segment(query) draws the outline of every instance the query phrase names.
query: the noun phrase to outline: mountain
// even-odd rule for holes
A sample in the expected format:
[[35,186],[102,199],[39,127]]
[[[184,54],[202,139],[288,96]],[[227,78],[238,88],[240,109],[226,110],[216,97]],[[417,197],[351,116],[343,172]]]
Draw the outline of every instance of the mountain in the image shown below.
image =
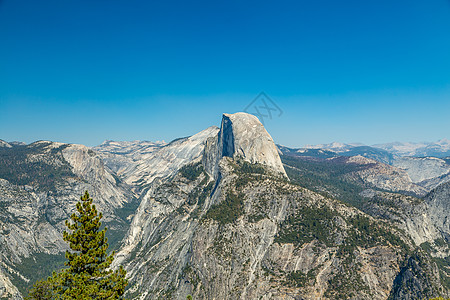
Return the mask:
[[[416,150],[412,151],[411,144],[403,144],[397,143],[393,144],[399,151],[394,151],[392,147],[385,147],[387,150],[379,148],[366,146],[355,146],[348,144],[331,143],[333,144],[319,145],[326,148],[302,148],[298,149],[282,146],[278,146],[280,153],[285,156],[292,156],[316,159],[328,159],[342,157],[350,157],[361,156],[385,164],[398,168],[398,172],[402,173],[406,172],[409,177],[411,182],[429,191],[441,184],[450,180],[450,165],[448,161],[445,157],[441,158],[430,156],[423,157],[411,156],[401,156],[405,154],[412,154],[420,156]],[[446,145],[445,140],[441,140],[440,145]],[[418,145],[421,147],[425,144],[418,144],[413,147]]]
[[329,158],[343,156],[349,157],[358,155],[381,162],[387,164],[392,164],[396,157],[388,151],[381,149],[368,146],[352,144],[347,144],[334,143],[330,144],[313,146],[307,146],[304,148],[297,148],[299,149],[285,147],[279,145],[278,147],[282,154],[293,156],[298,156],[318,158]]
[[121,142],[115,144],[117,145],[122,144],[124,149],[120,151],[116,148],[111,148],[108,144],[103,144],[94,148],[104,160],[106,165],[118,175],[123,181],[140,189],[144,189],[157,178],[164,178],[171,175],[185,165],[200,157],[203,153],[207,139],[211,137],[216,136],[219,128],[212,126],[190,137],[177,139],[167,144],[158,143],[153,145],[146,142],[131,145]]
[[[203,155],[166,180],[152,183],[142,200],[116,263],[125,265],[130,274],[131,282],[130,297],[140,294],[142,299],[159,298],[184,299],[188,293],[199,299],[228,298],[250,298],[293,299],[299,295],[308,298],[335,298],[353,292],[355,297],[362,299],[387,298],[396,273],[400,266],[405,245],[398,233],[391,233],[390,229],[353,208],[290,183],[286,178],[273,141],[256,119],[244,114],[224,115],[221,128],[215,137],[208,138]],[[359,237],[368,235],[369,225],[378,241],[370,242]],[[365,259],[367,255],[378,261],[382,268]],[[358,281],[361,288],[355,288],[350,282]],[[392,234],[392,239],[382,237]],[[384,278],[376,280],[382,273]]]
[[355,147],[364,146],[366,145],[359,143],[348,143],[350,144],[336,142],[332,142],[332,143],[325,144],[311,145],[306,145],[302,148],[309,149],[323,149],[330,150],[337,153],[344,152],[345,152]]
[[420,186],[413,183],[406,172],[398,168],[370,159],[360,156],[355,156],[351,157],[341,156],[329,158],[316,158],[285,154],[280,157],[284,164],[288,175],[294,182],[298,183],[307,188],[330,197],[339,199],[358,208],[362,199],[360,193],[367,189],[373,189],[381,191],[388,191],[421,197],[427,194],[428,190]]
[[393,165],[401,169],[406,171],[413,182],[417,184],[430,190],[446,182],[450,181],[450,161],[434,157],[403,157],[394,161]]
[[153,152],[154,150],[166,145],[164,141],[157,142],[145,141],[132,141],[128,142],[107,140],[100,145],[92,149],[94,150],[113,154],[126,155],[132,155],[132,156],[148,154]]
[[218,174],[219,161],[224,157],[230,157],[234,159],[241,159],[252,164],[257,163],[267,166],[273,171],[287,177],[278,153],[278,150],[271,137],[256,117],[252,115],[244,113],[237,113],[235,114],[224,114],[222,120],[220,131],[216,138],[210,140],[205,149],[205,166],[209,174],[217,178]]
[[[79,145],[44,142],[0,148],[0,281],[0,297],[19,299],[36,279],[48,275],[50,270],[61,267],[62,254],[66,247],[61,238],[63,223],[74,209],[76,200],[87,188],[105,215],[108,238],[117,253],[114,265],[124,265],[128,273],[130,284],[126,294],[129,299],[184,299],[190,294],[196,299],[419,299],[447,294],[450,289],[448,273],[449,264],[448,187],[445,182],[436,187],[423,186],[412,180],[408,172],[418,175],[420,167],[411,167],[410,161],[403,164],[404,169],[385,163],[390,159],[385,150],[356,145],[338,151],[322,149],[292,149],[275,145],[272,138],[256,117],[243,113],[223,114],[220,128],[210,127],[192,136],[178,139],[169,143],[140,141],[128,142],[107,141],[92,149]],[[444,165],[431,164],[429,176],[443,176]]]
[[[379,220],[384,220],[406,233],[414,243],[429,254],[424,255],[417,252],[418,256],[413,255],[415,262],[407,260],[395,279],[391,295],[391,299],[419,299],[424,297],[417,294],[413,296],[410,291],[417,290],[417,286],[425,284],[432,286],[439,285],[439,280],[446,291],[450,288],[450,265],[449,228],[446,219],[450,212],[449,202],[450,196],[450,183],[442,183],[435,188],[425,187],[425,192],[420,186],[414,185],[406,174],[397,168],[372,161],[362,157],[321,159],[308,157],[289,156],[285,155],[282,159],[288,174],[292,182],[308,188],[326,196],[336,198],[357,208],[369,215]],[[428,283],[419,283],[413,274],[418,272],[435,274],[434,279],[430,278]],[[429,174],[433,176],[438,174]]]
[[129,227],[128,215],[137,201],[128,186],[120,181],[105,165],[95,152],[84,146],[41,141],[26,145],[18,145],[0,149],[0,243],[1,247],[0,254],[0,295],[20,299],[20,292],[24,292],[33,282],[49,273],[55,267],[60,267],[64,257],[63,253],[68,248],[62,238],[61,232],[65,228],[64,223],[70,214],[74,212],[76,203],[83,191],[88,190],[96,200],[96,205],[104,214],[104,222],[110,229],[109,240],[114,248]]
[[441,158],[450,156],[450,140],[446,139],[443,139],[433,143],[404,143],[398,142],[382,144],[373,145],[372,147],[379,148],[386,150],[395,155],[402,156],[410,156],[421,157],[432,156]]
[[307,145],[302,148],[296,149],[301,151],[318,150],[318,149],[330,151],[342,156],[349,156],[360,155],[386,163],[391,163],[397,157],[403,157],[407,156],[412,157],[433,157],[444,158],[450,156],[450,140],[446,139],[442,139],[432,143],[427,142],[419,143],[396,142],[381,144],[376,144],[371,146],[367,146],[359,143],[352,143],[348,144],[336,142],[327,144],[311,145]]
[[2,140],[0,140],[0,148],[11,148],[12,146],[8,143]]
[[330,150],[322,149],[312,149],[300,148],[300,149],[285,147],[287,146],[277,145],[279,152],[280,155],[298,156],[301,157],[322,158],[329,158],[338,157],[339,155],[335,152]]
[[[143,198],[116,263],[125,265],[131,277],[130,297],[140,294],[142,298],[167,298],[184,299],[188,293],[199,299],[227,298],[248,298],[293,299],[299,297],[307,299],[347,297],[352,294],[355,299],[384,299],[397,293],[398,298],[430,295],[440,291],[442,287],[435,269],[426,267],[407,268],[408,262],[413,265],[431,258],[419,250],[409,257],[407,253],[416,248],[401,233],[372,217],[342,203],[299,186],[303,181],[289,183],[280,169],[278,160],[274,155],[272,140],[254,124],[238,120],[246,115],[224,116],[218,135],[207,138],[203,154],[168,178],[154,181]],[[370,173],[357,173],[377,161],[345,161],[344,165],[354,169],[354,178],[370,178]],[[396,280],[400,282],[410,275],[420,287],[410,288],[403,284],[393,285]],[[384,171],[395,179],[396,167],[385,166],[393,171]],[[404,172],[407,184],[414,186]],[[241,144],[241,140],[258,142]],[[418,201],[413,197],[407,203]],[[256,155],[255,149],[263,149]]]

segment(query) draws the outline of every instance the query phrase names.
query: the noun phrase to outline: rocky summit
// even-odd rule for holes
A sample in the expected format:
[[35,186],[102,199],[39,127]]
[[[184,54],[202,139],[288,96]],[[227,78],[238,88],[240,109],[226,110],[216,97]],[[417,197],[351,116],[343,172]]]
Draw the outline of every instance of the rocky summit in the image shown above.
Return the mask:
[[449,295],[450,286],[449,207],[448,159],[399,158],[387,152],[360,146],[346,149],[342,152],[315,148],[299,150],[276,146],[272,138],[256,117],[245,113],[223,114],[220,128],[212,126],[197,134],[169,142],[122,142],[108,141],[92,149],[79,145],[39,142],[28,145],[0,142],[0,298],[22,299],[33,282],[50,274],[51,270],[63,267],[63,254],[67,247],[62,240],[63,223],[74,209],[76,200],[86,189],[90,191],[100,210],[104,212],[111,247],[117,251],[114,266],[124,265],[130,282],[126,295],[129,299],[185,299],[189,294],[195,299],[420,299]]
[[253,164],[257,163],[268,167],[273,171],[287,177],[278,153],[278,150],[272,138],[261,123],[255,116],[245,113],[236,113],[234,114],[224,114],[222,120],[221,127],[218,135],[209,141],[205,150],[205,166],[209,174],[213,175],[217,177],[219,162],[223,157],[229,157],[235,159],[240,159]]

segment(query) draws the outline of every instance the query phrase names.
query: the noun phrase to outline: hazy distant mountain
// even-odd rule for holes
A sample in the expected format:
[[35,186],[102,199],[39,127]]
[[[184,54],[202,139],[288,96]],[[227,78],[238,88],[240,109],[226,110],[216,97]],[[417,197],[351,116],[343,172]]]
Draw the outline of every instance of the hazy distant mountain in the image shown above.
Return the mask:
[[310,148],[312,149],[304,148],[297,149],[295,148],[290,148],[285,146],[277,145],[280,152],[280,154],[285,155],[300,156],[305,157],[326,158],[330,158],[339,156],[340,155],[336,152],[331,150],[323,149],[318,149]]
[[[298,149],[318,149],[332,151],[341,154],[359,147],[368,147],[382,149],[390,153],[395,156],[408,156],[421,157],[432,156],[441,158],[450,156],[450,140],[446,139],[442,139],[432,143],[423,142],[419,143],[405,142],[396,142],[380,144],[377,144],[369,146],[359,143],[345,143],[335,142],[327,144],[307,145]],[[363,150],[361,149],[356,151]]]
[[441,157],[439,158],[450,156],[450,140],[446,139],[442,139],[438,141],[433,143],[407,143],[397,142],[382,144],[378,144],[371,146],[373,147],[380,148],[399,156],[407,156],[424,157],[428,156]]
[[[348,144],[332,143],[332,144],[309,146],[311,148],[302,148],[296,149],[278,145],[278,147],[282,154],[297,156],[321,158],[328,158],[342,156],[350,157],[359,155],[364,157],[388,164],[392,164],[395,158],[393,154],[385,150],[368,146],[361,146],[358,144]],[[320,146],[325,146],[325,148],[315,148]]]
[[348,144],[337,142],[333,142],[328,144],[308,145],[310,144],[304,146],[303,148],[308,149],[323,149],[330,150],[336,152],[344,152],[352,148],[360,146],[365,146],[364,144],[358,143],[348,143]]

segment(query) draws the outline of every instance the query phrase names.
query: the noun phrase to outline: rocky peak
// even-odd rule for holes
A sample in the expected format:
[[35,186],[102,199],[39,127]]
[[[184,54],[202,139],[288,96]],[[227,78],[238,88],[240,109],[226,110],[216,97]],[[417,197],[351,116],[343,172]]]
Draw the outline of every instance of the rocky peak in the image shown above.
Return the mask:
[[0,148],[4,147],[7,148],[11,148],[12,146],[8,143],[2,140],[0,140]]
[[241,112],[233,114],[223,114],[221,127],[217,137],[213,140],[209,141],[205,149],[206,169],[217,177],[218,171],[218,163],[222,157],[241,158],[251,163],[257,163],[265,165],[274,171],[287,177],[276,147],[272,138],[256,116]]

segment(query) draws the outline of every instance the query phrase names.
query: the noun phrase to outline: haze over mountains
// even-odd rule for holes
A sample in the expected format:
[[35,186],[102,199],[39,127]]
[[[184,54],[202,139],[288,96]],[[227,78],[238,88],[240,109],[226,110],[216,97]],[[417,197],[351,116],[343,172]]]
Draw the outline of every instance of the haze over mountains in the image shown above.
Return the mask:
[[[415,143],[409,142],[396,142],[371,145],[370,148],[376,148],[385,150],[394,155],[399,156],[410,156],[423,157],[427,156],[444,157],[450,156],[450,140],[444,138],[436,142],[419,142]],[[345,153],[349,151],[361,149],[360,147],[370,147],[360,143],[352,143],[346,144],[344,143],[334,142],[329,144],[307,145],[302,148],[307,149],[323,149],[333,151],[337,153]]]
[[256,117],[245,113],[223,114],[220,128],[212,126],[194,135],[169,142],[129,142],[107,141],[96,147],[40,141],[27,145],[0,141],[0,298],[22,299],[32,282],[49,274],[52,269],[61,267],[66,246],[61,235],[65,221],[74,209],[76,200],[87,188],[104,214],[111,247],[117,250],[115,265],[124,265],[131,282],[126,296],[132,299],[184,299],[190,294],[196,299],[417,299],[450,294],[450,226],[447,219],[450,214],[450,175],[449,142],[445,140],[428,144],[390,144],[371,146],[335,143],[294,149],[276,145],[269,134]]

